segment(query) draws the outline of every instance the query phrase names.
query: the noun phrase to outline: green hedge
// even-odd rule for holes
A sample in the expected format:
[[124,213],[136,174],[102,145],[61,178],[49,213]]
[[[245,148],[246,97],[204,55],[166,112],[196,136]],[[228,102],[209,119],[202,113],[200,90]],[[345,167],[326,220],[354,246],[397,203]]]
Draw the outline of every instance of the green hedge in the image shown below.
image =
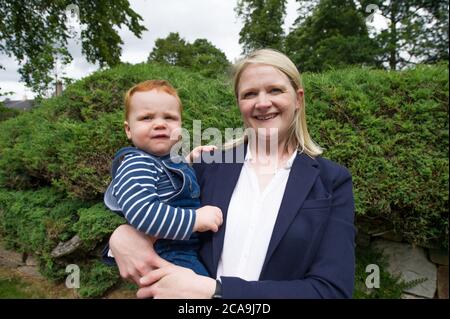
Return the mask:
[[401,72],[389,72],[377,70],[354,69],[331,72],[305,77],[306,95],[309,101],[308,105],[310,116],[308,122],[313,137],[326,149],[325,156],[348,167],[352,174],[355,192],[355,203],[360,229],[372,228],[381,223],[384,230],[392,229],[405,240],[424,246],[441,246],[448,247],[448,171],[449,167],[448,154],[449,139],[448,104],[449,85],[448,78],[448,64],[438,66],[420,66],[413,70]]
[[[198,75],[179,68],[148,64],[126,65],[96,73],[69,86],[62,96],[43,101],[32,110],[0,123],[0,228],[2,236],[9,246],[24,251],[38,253],[41,257],[43,273],[55,279],[63,278],[62,266],[67,260],[53,260],[48,253],[58,242],[66,240],[77,234],[82,238],[84,245],[77,254],[68,258],[79,258],[91,278],[80,293],[85,296],[99,295],[116,281],[110,279],[117,274],[94,262],[97,251],[114,227],[124,221],[106,211],[101,202],[103,193],[109,181],[109,169],[112,156],[117,149],[128,144],[123,131],[123,94],[131,85],[144,80],[156,78],[169,80],[179,91],[184,108],[183,119],[185,128],[192,130],[192,120],[202,119],[202,129],[216,127],[222,130],[227,127],[240,127],[241,121],[230,84],[225,81],[206,79]],[[448,246],[448,65],[421,66],[412,71],[390,72],[356,68],[317,74],[305,74],[304,79],[309,129],[314,139],[325,148],[324,156],[348,167],[353,176],[355,198],[359,228],[381,224],[387,229],[393,229],[407,241],[426,246]]]
[[21,112],[21,111],[14,109],[6,108],[3,104],[3,102],[0,102],[0,122],[16,116],[20,114]]

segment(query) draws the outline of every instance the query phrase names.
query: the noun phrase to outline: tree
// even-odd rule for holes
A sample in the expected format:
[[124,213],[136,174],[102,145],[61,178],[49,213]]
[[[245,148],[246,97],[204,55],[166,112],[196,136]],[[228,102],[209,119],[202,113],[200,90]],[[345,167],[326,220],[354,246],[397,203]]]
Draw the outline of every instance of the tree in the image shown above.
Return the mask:
[[190,46],[192,57],[192,69],[200,73],[205,76],[210,77],[215,77],[219,74],[223,74],[227,71],[230,66],[230,62],[227,59],[225,54],[221,50],[217,48],[205,39],[197,39]]
[[369,38],[368,30],[362,15],[357,9],[352,0],[321,0],[311,15],[299,21],[300,24],[293,30],[289,34],[286,38],[286,51],[300,70],[318,72],[331,68],[341,67],[347,65],[364,65],[373,63],[377,48],[373,40]]
[[50,73],[55,68],[57,57],[63,65],[71,62],[72,57],[67,48],[68,40],[73,34],[67,25],[68,19],[68,9],[72,8],[78,15],[82,27],[81,36],[82,52],[88,62],[97,63],[102,67],[120,64],[121,47],[122,41],[116,29],[124,26],[128,27],[138,38],[146,28],[140,24],[142,17],[131,9],[128,0],[52,0],[9,0],[0,2],[0,54],[5,54],[10,57],[14,56],[18,61],[20,66],[19,71],[22,81],[34,91],[41,95],[45,93],[54,80]]
[[298,26],[302,24],[307,18],[311,16],[315,8],[319,4],[320,0],[296,0],[297,3],[298,1],[299,7],[297,10],[297,17],[294,23],[294,25]]
[[397,1],[365,0],[360,2],[364,9],[370,3],[377,5],[382,15],[389,20],[389,27],[376,35],[376,40],[382,49],[378,57],[379,60],[393,70],[399,69],[419,63],[432,63],[443,60],[449,60],[449,54],[448,48],[449,42],[449,0],[401,0]]
[[243,53],[245,54],[256,49],[268,47],[274,49],[283,50],[284,32],[282,27],[286,11],[286,0],[238,0],[235,10],[237,14],[243,21],[244,25],[239,34],[240,36],[239,42],[243,47]]
[[196,71],[205,76],[214,78],[221,74],[225,73],[230,65],[230,63],[223,52],[205,39],[197,39],[192,44],[181,38],[178,33],[171,33],[164,39],[156,39],[155,46],[149,56],[148,62],[155,62],[183,67]]
[[165,64],[187,67],[191,65],[192,56],[190,55],[189,48],[186,41],[180,37],[179,33],[171,33],[164,39],[159,37],[155,42],[154,48],[150,54],[148,60]]

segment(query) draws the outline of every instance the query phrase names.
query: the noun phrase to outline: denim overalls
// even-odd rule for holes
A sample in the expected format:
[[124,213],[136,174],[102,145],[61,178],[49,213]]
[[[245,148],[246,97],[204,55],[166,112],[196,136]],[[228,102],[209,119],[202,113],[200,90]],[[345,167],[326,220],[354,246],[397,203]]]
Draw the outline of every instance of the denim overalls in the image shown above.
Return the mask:
[[[194,170],[180,158],[175,159],[171,159],[168,155],[163,157],[156,157],[136,148],[130,147],[126,147],[118,151],[115,156],[112,166],[112,177],[114,178],[117,170],[126,154],[136,153],[150,157],[155,160],[168,176],[173,188],[178,191],[168,199],[163,202],[174,207],[196,209],[200,207],[200,188],[197,182]],[[207,270],[199,260],[198,255],[198,251],[200,247],[200,242],[198,234],[192,233],[191,237],[187,240],[158,239],[154,245],[155,251],[164,259],[177,265],[189,268],[200,275],[209,276]],[[121,209],[112,191],[113,186],[111,182],[105,194],[104,199],[105,205],[111,210],[123,216]]]

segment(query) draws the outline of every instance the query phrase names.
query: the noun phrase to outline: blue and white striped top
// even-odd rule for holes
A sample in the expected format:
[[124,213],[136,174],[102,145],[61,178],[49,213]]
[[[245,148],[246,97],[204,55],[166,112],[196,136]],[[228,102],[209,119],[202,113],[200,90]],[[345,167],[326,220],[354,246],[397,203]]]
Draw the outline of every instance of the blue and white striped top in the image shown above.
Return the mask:
[[172,184],[166,172],[162,169],[161,164],[150,157],[135,153],[127,155],[122,162],[119,167],[113,181],[113,193],[117,200],[128,223],[138,230],[147,234],[158,238],[184,240],[189,239],[192,233],[195,220],[195,210],[191,209],[174,207],[164,202],[178,191]]

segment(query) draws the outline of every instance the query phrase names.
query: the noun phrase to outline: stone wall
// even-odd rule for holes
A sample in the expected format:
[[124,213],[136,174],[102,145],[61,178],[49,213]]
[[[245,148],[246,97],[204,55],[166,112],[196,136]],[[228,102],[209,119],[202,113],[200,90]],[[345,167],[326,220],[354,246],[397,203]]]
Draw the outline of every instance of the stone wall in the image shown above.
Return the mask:
[[357,237],[357,245],[363,247],[373,247],[382,252],[386,258],[388,263],[388,267],[387,271],[394,276],[399,276],[405,283],[418,282],[416,286],[403,290],[402,299],[429,299],[433,298],[448,299],[448,294],[449,290],[448,283],[448,251],[424,248],[411,245],[411,244],[402,242],[402,239],[389,232],[385,232],[380,234],[375,234],[359,233]]

